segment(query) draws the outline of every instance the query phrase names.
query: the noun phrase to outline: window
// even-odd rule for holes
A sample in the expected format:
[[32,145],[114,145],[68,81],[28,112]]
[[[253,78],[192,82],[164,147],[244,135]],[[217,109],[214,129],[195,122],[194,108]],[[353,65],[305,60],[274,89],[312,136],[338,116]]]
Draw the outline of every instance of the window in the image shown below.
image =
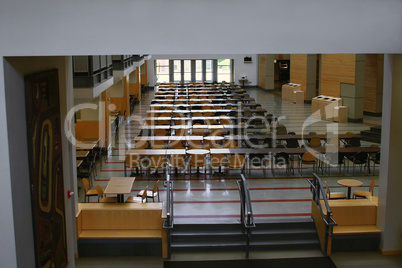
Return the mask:
[[191,80],[191,60],[185,60],[183,61],[184,63],[184,82],[191,82],[192,78]]
[[203,67],[202,65],[203,61],[201,60],[196,60],[195,63],[195,81],[199,82],[200,80],[202,83],[203,79]]
[[217,62],[217,82],[219,83],[223,81],[228,82],[232,82],[231,76],[232,78],[231,71],[231,60],[229,59],[218,59]]
[[205,76],[205,80],[208,82],[213,82],[213,60],[207,60],[205,61],[206,65]]
[[233,59],[213,59],[201,60],[197,59],[179,60],[157,59],[155,62],[155,66],[156,84],[167,82],[201,82],[205,81],[210,83],[215,82],[221,83],[222,81],[229,82],[233,81]]
[[156,77],[156,83],[158,83],[169,82],[170,80],[169,74],[170,76],[169,69],[169,60],[165,59],[159,59],[157,60],[156,61],[156,69],[155,73]]
[[180,82],[182,81],[181,66],[181,60],[174,60],[173,63],[174,80],[174,82]]

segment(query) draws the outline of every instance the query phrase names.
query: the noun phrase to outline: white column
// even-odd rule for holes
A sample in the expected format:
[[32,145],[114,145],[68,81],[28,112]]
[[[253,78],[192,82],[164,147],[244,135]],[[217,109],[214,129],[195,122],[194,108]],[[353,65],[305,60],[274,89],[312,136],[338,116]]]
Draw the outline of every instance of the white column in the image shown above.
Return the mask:
[[1,266],[13,268],[18,266],[17,265],[16,249],[15,251],[16,244],[14,234],[14,220],[12,198],[9,149],[6,111],[6,106],[3,63],[4,59],[2,56],[0,62],[0,125],[2,126],[0,129],[0,135],[3,139],[0,139],[0,169],[2,175],[0,181],[0,213],[1,217],[0,234],[0,254]]
[[401,141],[402,125],[400,122],[400,116],[402,113],[402,55],[386,55],[384,57],[384,83],[382,127],[381,148],[381,167],[379,179],[379,197],[378,218],[377,223],[382,232],[380,247],[384,254],[389,254],[402,253],[402,221],[401,204],[402,188],[401,165],[402,139]]

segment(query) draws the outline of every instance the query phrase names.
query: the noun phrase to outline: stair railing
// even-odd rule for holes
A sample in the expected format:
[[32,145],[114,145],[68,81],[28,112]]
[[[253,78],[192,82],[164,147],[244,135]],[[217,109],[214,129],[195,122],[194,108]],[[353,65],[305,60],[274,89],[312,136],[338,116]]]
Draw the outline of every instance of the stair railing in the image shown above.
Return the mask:
[[241,222],[244,226],[246,230],[247,233],[246,238],[246,258],[249,258],[249,254],[250,242],[252,233],[251,231],[255,226],[250,195],[248,186],[247,185],[246,180],[243,174],[241,174],[241,180],[237,181],[238,189],[239,187],[240,201],[240,212]]
[[[324,255],[327,255],[329,237],[332,237],[333,233],[333,226],[337,225],[336,221],[332,217],[332,212],[329,206],[326,193],[323,186],[321,178],[315,173],[313,173],[313,179],[308,179],[310,186],[310,190],[312,193],[312,199],[319,208],[321,213],[321,216],[325,224],[325,230],[324,251]],[[325,216],[323,209],[321,205],[321,198],[324,202],[324,205],[327,213]]]
[[168,246],[167,244],[168,252],[168,257],[170,260],[171,256],[171,229],[172,231],[174,225],[173,208],[173,181],[170,180],[170,176],[168,173],[166,176],[166,181],[165,179],[164,185],[166,188],[166,220],[164,220],[163,225],[163,229],[167,229],[167,240]]

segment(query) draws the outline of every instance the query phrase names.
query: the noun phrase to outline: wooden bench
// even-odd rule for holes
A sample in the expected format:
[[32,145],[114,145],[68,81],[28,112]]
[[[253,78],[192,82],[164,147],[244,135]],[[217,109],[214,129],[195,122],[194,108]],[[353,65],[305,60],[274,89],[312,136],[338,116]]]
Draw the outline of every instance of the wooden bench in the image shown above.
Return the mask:
[[[333,227],[333,238],[329,237],[327,254],[330,254],[332,250],[337,251],[362,250],[374,250],[378,249],[379,238],[382,231],[376,226],[377,214],[377,205],[372,199],[364,199],[330,200],[327,201],[332,212],[332,216],[338,225]],[[323,246],[323,239],[325,231],[325,226],[323,222],[317,204],[316,206],[313,201],[312,208],[312,215],[316,224],[321,243]],[[328,215],[323,200],[321,200],[321,205],[324,211],[324,215]]]
[[[120,243],[119,246],[111,245],[110,247],[118,248],[122,244],[129,244],[135,249],[135,241],[141,241],[142,245],[147,244],[146,240],[152,241],[159,240],[161,248],[157,251],[162,253],[162,258],[167,258],[167,241],[166,232],[163,228],[163,220],[167,217],[162,203],[142,203],[144,204],[128,203],[119,204],[113,203],[78,203],[78,212],[76,217],[77,233],[77,240],[86,242],[80,244],[98,244]],[[151,245],[154,248],[159,246]],[[107,252],[102,252],[102,254],[107,254]],[[149,249],[145,251],[153,251]]]

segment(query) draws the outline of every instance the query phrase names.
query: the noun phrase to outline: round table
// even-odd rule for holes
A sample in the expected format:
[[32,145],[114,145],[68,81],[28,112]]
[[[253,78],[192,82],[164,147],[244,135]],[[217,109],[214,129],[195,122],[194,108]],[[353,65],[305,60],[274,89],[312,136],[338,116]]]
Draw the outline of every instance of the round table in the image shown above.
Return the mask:
[[361,181],[353,179],[342,179],[337,181],[338,184],[345,187],[348,187],[348,193],[347,195],[349,200],[351,197],[351,187],[359,187],[363,185],[363,183]]

